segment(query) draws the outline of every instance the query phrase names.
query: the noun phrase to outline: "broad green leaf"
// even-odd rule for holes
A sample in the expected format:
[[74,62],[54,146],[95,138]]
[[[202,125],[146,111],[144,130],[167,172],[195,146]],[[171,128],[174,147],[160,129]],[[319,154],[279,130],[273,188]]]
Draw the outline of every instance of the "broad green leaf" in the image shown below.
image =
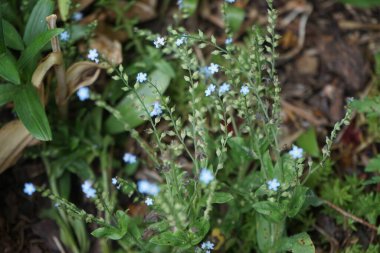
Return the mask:
[[215,192],[212,200],[212,203],[216,203],[220,204],[225,203],[233,199],[233,197],[230,193],[222,192]]
[[159,245],[175,246],[182,247],[187,246],[188,242],[188,237],[186,233],[182,231],[178,231],[174,232],[167,231],[160,234],[151,238],[150,241],[151,243]]
[[[120,111],[123,121],[128,124],[129,128],[134,128],[145,121],[141,118],[147,115],[134,93],[130,92],[116,107],[117,110]],[[152,110],[153,103],[157,100],[157,96],[155,88],[146,83],[141,85],[137,92],[139,96],[143,98],[144,103],[148,109],[148,110]],[[157,86],[161,93],[165,91],[168,86],[170,82],[170,77],[166,73],[156,70],[150,76],[153,83]],[[113,133],[119,133],[124,131],[124,125],[119,120],[112,116],[106,120],[106,128],[108,132]]]
[[339,0],[340,2],[353,5],[359,7],[369,8],[372,7],[380,6],[380,1],[378,0]]
[[59,11],[61,15],[62,20],[65,21],[67,20],[69,14],[69,10],[71,2],[71,0],[58,0],[58,5]]
[[260,250],[260,252],[277,252],[277,244],[279,239],[283,236],[285,225],[285,221],[280,222],[278,223],[274,223],[270,221],[262,215],[258,214],[256,216],[256,231],[257,231],[256,235],[258,246]]
[[49,43],[51,39],[59,34],[64,30],[62,29],[53,29],[45,32],[37,36],[22,53],[18,61],[18,66],[20,71],[26,67],[47,43]]
[[302,207],[305,201],[306,197],[306,192],[308,191],[308,187],[298,186],[294,189],[294,191],[291,197],[290,201],[288,205],[288,216],[291,217],[292,217],[296,216]]
[[372,98],[366,97],[359,101],[360,100],[355,100],[351,103],[353,108],[358,110],[359,112],[363,113],[368,117],[379,117],[380,115],[380,96],[375,96],[377,97],[370,97]]
[[45,32],[47,29],[46,17],[52,14],[52,13],[54,9],[54,2],[50,0],[39,0],[36,5],[35,5],[29,18],[26,25],[24,34],[23,39],[26,45],[30,45],[40,34]]
[[312,241],[307,233],[301,233],[296,235],[286,238],[281,241],[281,245],[280,247],[281,251],[287,251],[295,253],[313,253],[315,252],[315,248]]
[[233,32],[237,32],[240,28],[241,25],[244,20],[245,16],[245,12],[244,9],[237,7],[236,7],[232,5],[228,5],[227,7],[226,14],[226,19],[229,26],[232,31]]
[[261,214],[267,219],[276,223],[278,223],[284,220],[285,218],[285,208],[280,203],[267,201],[263,201],[253,204],[253,207],[256,211],[257,212]]
[[319,157],[320,153],[320,151],[317,140],[317,136],[316,133],[315,128],[310,128],[300,136],[299,137],[296,142],[298,146],[302,148],[309,154],[314,157]]
[[6,80],[15,84],[20,84],[20,78],[18,70],[16,65],[12,58],[7,54],[9,53],[4,53],[0,55],[0,76]]
[[[15,93],[17,92],[18,86],[17,86],[10,84],[1,84],[0,87],[0,106],[13,100]],[[1,65],[1,61],[0,63]]]
[[18,32],[14,27],[12,24],[5,20],[3,20],[3,28],[4,32],[5,44],[7,47],[17,50],[23,50],[24,48],[24,44],[22,39]]
[[371,159],[365,169],[365,172],[375,172],[379,173],[380,171],[380,155],[377,155],[377,156]]
[[43,107],[36,90],[33,85],[26,85],[20,88],[14,97],[15,109],[20,119],[31,134],[36,138],[40,140],[47,141],[52,139],[52,135],[48,120]]
[[201,218],[201,219],[197,221],[191,226],[191,230],[195,232],[194,233],[190,233],[190,235],[189,235],[191,243],[193,246],[199,244],[204,238],[208,232],[210,228],[210,224],[208,220],[204,218]]
[[306,193],[306,197],[303,205],[304,207],[305,208],[311,205],[311,206],[315,206],[314,207],[322,205],[324,202],[315,194],[313,190],[309,189],[308,189]]
[[101,227],[91,232],[92,235],[97,238],[107,238],[113,240],[120,240],[125,234],[126,233],[122,233],[119,229],[115,227],[110,226],[108,227]]

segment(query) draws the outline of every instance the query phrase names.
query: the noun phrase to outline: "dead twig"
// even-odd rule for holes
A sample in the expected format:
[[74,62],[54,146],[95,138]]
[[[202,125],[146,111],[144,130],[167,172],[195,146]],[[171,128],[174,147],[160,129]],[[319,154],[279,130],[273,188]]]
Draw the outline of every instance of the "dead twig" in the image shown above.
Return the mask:
[[324,200],[324,203],[344,216],[344,217],[349,218],[367,227],[372,230],[376,231],[378,230],[376,226],[372,224],[371,224],[364,220],[346,211],[339,207],[327,200]]

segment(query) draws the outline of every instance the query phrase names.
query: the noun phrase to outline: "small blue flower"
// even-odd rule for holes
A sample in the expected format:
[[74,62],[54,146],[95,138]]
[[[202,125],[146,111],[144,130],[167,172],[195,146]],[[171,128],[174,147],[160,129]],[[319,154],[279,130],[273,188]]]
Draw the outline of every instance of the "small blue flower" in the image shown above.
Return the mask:
[[244,96],[246,96],[249,92],[249,87],[247,85],[243,85],[240,90],[240,93]]
[[159,48],[165,45],[165,38],[164,38],[160,36],[159,36],[155,39],[157,40],[154,40],[153,44],[154,44],[156,48]]
[[82,87],[76,92],[78,93],[76,93],[80,101],[84,101],[90,98],[90,89],[87,87]]
[[214,243],[213,243],[209,241],[205,241],[207,242],[203,242],[201,246],[202,249],[206,250],[210,250],[214,249]]
[[149,196],[148,198],[146,198],[145,202],[147,206],[149,206],[153,205],[153,198],[152,200]]
[[130,153],[125,153],[123,157],[123,161],[128,164],[133,164],[137,162],[137,157],[134,155]]
[[230,84],[226,83],[223,83],[219,88],[219,96],[222,96],[223,95],[230,90]]
[[136,78],[137,82],[142,83],[146,82],[147,80],[147,73],[139,72],[141,73],[138,73]]
[[137,188],[140,193],[155,196],[159,193],[160,189],[158,185],[154,183],[152,183],[147,180],[139,180],[137,183]]
[[205,96],[207,97],[209,96],[215,91],[216,87],[214,84],[210,84],[205,91]]
[[99,62],[98,56],[99,58],[99,54],[97,50],[98,49],[90,49],[87,56],[88,59],[97,63]]
[[183,4],[183,0],[177,0],[177,4],[180,10],[181,9],[184,7]]
[[36,190],[36,188],[33,183],[25,183],[24,186],[24,190],[23,188],[24,193],[30,196],[34,195],[33,194]]
[[279,186],[280,186],[280,185],[279,181],[275,178],[271,180],[270,179],[267,183],[269,191],[270,190],[277,191]]
[[70,34],[66,31],[62,32],[59,36],[61,41],[65,41],[65,42],[69,40],[70,36]]
[[153,117],[158,116],[162,114],[162,108],[159,102],[157,100],[153,105],[153,110],[151,111],[150,116]]
[[228,37],[225,41],[225,44],[228,45],[232,43],[233,42],[233,38],[232,37]]
[[217,64],[211,63],[209,67],[208,68],[209,72],[212,74],[214,74],[218,72],[219,70],[219,65]]
[[114,178],[116,177],[112,178],[112,183],[113,185],[117,185],[118,182],[116,178]]
[[212,172],[208,169],[206,168],[202,168],[201,172],[200,173],[199,180],[203,183],[207,185],[208,184],[213,180],[214,180],[214,176]]
[[294,159],[297,159],[302,158],[303,154],[303,149],[298,147],[294,145],[293,144],[292,150],[289,151],[289,155]]
[[185,37],[180,37],[182,38],[178,38],[175,43],[177,47],[178,47],[185,43],[186,39]]
[[229,3],[234,3],[236,1],[234,0],[224,0]]
[[79,21],[83,18],[83,14],[80,12],[75,12],[74,14],[73,12],[72,19],[75,21]]
[[86,180],[82,185],[82,190],[85,195],[86,195],[86,198],[94,198],[96,195],[96,191],[92,186],[92,182],[88,180]]
[[210,76],[212,75],[211,72],[209,70],[208,66],[203,66],[205,67],[201,67],[199,70],[202,75],[206,78],[212,77]]

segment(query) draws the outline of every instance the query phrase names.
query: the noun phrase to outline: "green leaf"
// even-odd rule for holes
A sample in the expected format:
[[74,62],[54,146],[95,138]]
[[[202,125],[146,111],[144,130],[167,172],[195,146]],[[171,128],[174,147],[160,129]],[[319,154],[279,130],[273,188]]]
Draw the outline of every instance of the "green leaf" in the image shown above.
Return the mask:
[[210,228],[210,224],[208,220],[204,218],[201,218],[201,219],[195,222],[191,227],[191,231],[194,231],[194,233],[190,233],[190,237],[191,243],[193,246],[199,244],[204,238],[208,232]]
[[[146,116],[146,113],[139,102],[134,93],[130,92],[115,108],[120,112],[122,116],[122,120],[127,123],[130,128],[134,128],[144,122],[141,116]],[[144,104],[147,106],[148,110],[152,110],[151,105],[157,100],[157,96],[155,93],[155,88],[150,85],[146,83],[141,85],[137,92],[143,99]],[[153,83],[157,86],[162,94],[167,88],[170,82],[170,78],[167,73],[156,70],[150,76]],[[113,116],[112,116],[106,120],[106,128],[108,132],[113,133],[119,133],[124,131],[124,125],[117,119]]]
[[298,146],[302,148],[309,154],[314,157],[319,157],[320,153],[320,150],[318,144],[317,137],[316,133],[315,128],[310,128],[300,136],[299,137],[296,142]]
[[212,203],[216,203],[220,204],[225,203],[233,199],[233,198],[232,194],[224,192],[215,192],[212,200]]
[[188,245],[188,237],[186,233],[182,231],[178,231],[174,232],[167,231],[160,234],[151,238],[150,241],[151,243],[159,245],[162,245],[183,247]]
[[379,117],[380,115],[380,96],[376,96],[371,98],[367,97],[359,101],[358,100],[354,100],[352,103],[352,107],[360,112],[365,114],[368,117]]
[[3,20],[3,28],[4,32],[5,44],[7,47],[17,50],[23,50],[24,48],[24,44],[22,39],[18,32],[14,27],[12,24],[5,20]]
[[118,228],[111,226],[107,227],[101,227],[91,232],[92,235],[97,238],[107,238],[113,240],[120,240],[125,234],[126,233],[122,233]]
[[[365,167],[365,172],[374,173],[380,173],[380,155],[377,155],[377,156],[371,159],[368,164],[366,168]],[[376,184],[380,182],[380,176],[371,176],[369,180],[365,181],[365,183],[366,185],[371,184]]]
[[268,220],[265,216],[258,214],[257,214],[255,219],[256,221],[256,231],[258,231],[256,234],[257,242],[261,253],[262,252],[277,252],[276,247],[277,249],[278,238],[280,238],[283,236],[284,232],[285,225],[285,221],[283,221],[279,223],[274,223]]
[[25,85],[19,89],[14,98],[15,109],[20,119],[31,134],[36,138],[40,140],[47,141],[52,139],[52,135],[48,120],[43,107],[36,90],[33,85]]
[[371,159],[365,169],[365,172],[373,172],[380,173],[380,155],[377,155],[377,156]]
[[268,173],[268,176],[271,178],[279,176],[274,174],[275,173],[272,161],[272,159],[269,153],[269,150],[268,150],[264,153],[263,158],[263,164],[265,168],[263,171],[263,174],[265,170]]
[[0,76],[6,80],[15,84],[20,84],[20,78],[18,70],[16,65],[12,58],[6,53],[4,53],[0,55]]
[[245,16],[245,12],[244,9],[236,7],[232,5],[228,5],[227,7],[226,14],[226,19],[229,26],[232,32],[236,32],[240,29],[241,25],[244,20]]
[[380,6],[380,1],[378,0],[339,0],[340,2],[353,5],[359,7],[367,8],[371,7]]
[[[10,84],[4,84],[0,85],[0,106],[13,100],[14,97],[16,92],[17,92],[18,86],[17,86]],[[0,63],[1,65],[1,61]]]
[[261,214],[267,219],[274,222],[280,222],[284,220],[285,216],[285,212],[284,208],[280,203],[267,201],[263,201],[253,204],[253,208],[259,213]]
[[308,189],[306,193],[306,197],[303,205],[305,208],[311,205],[312,206],[316,207],[322,205],[324,202],[315,194],[313,190],[309,189]]
[[5,40],[4,29],[4,23],[2,18],[2,14],[0,10],[0,54],[2,54],[6,52]]
[[71,0],[58,0],[58,5],[59,11],[61,15],[62,20],[65,21],[67,20],[69,12],[70,4],[71,4]]
[[47,29],[46,17],[52,14],[52,13],[54,9],[54,5],[53,1],[49,0],[39,0],[36,5],[35,5],[29,18],[26,25],[24,34],[23,39],[26,45],[30,45],[40,34],[45,32]]
[[296,216],[302,207],[305,201],[306,197],[306,192],[308,191],[308,187],[298,186],[294,189],[294,191],[288,205],[288,215],[289,217],[293,217]]
[[59,34],[64,30],[62,29],[53,29],[45,32],[41,34],[32,41],[29,45],[22,53],[18,61],[18,66],[20,71],[27,66],[40,51],[53,37],[58,35]]
[[281,245],[280,247],[281,251],[289,251],[293,253],[313,253],[315,252],[315,248],[312,241],[307,233],[301,233],[296,235],[286,238],[281,241]]

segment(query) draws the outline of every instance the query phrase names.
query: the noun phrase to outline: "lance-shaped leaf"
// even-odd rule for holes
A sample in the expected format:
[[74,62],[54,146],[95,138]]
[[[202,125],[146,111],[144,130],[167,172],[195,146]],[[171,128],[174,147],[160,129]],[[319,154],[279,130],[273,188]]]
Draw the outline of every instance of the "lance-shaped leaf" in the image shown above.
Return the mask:
[[25,85],[21,87],[14,98],[15,108],[18,116],[25,126],[34,137],[40,140],[47,141],[52,139],[52,135],[48,120],[46,115],[42,104],[36,90],[34,86],[30,85]]
[[30,45],[40,34],[45,32],[47,29],[45,18],[51,14],[52,14],[54,8],[54,4],[53,1],[49,0],[39,0],[36,5],[35,5],[29,18],[26,25],[24,34],[23,39],[26,44],[26,45]]
[[5,45],[10,48],[17,50],[22,50],[24,49],[24,45],[23,41],[21,37],[17,31],[12,24],[5,20],[3,20],[3,29],[4,33]]
[[[112,115],[106,122],[106,127],[108,132],[113,133],[119,133],[125,130],[125,125],[122,123],[127,123],[130,128],[133,128],[143,123],[144,121],[143,116],[147,116],[147,115],[134,93],[130,92],[117,106],[116,108],[121,114],[123,122],[121,122]],[[142,85],[138,88],[137,92],[142,99],[145,106],[149,109],[151,109],[153,103],[157,100],[157,96],[155,88],[150,85],[146,83]],[[166,89],[170,82],[170,76],[166,73],[159,70],[156,70],[149,76],[152,81],[160,91],[162,94]]]
[[14,61],[11,56],[7,54],[9,53],[4,53],[0,55],[0,76],[6,80],[15,84],[20,84],[20,78],[18,70],[16,65]]
[[51,39],[59,34],[64,30],[62,29],[53,29],[45,32],[36,37],[22,53],[18,61],[18,67],[20,71],[26,67],[47,43],[49,43]]

